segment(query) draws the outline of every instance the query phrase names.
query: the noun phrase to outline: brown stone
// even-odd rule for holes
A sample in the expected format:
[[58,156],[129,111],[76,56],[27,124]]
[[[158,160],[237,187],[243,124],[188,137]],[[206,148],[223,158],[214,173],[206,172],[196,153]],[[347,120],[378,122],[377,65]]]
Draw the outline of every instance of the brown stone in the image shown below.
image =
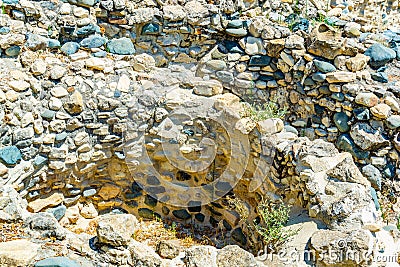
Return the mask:
[[283,39],[273,39],[275,40],[271,40],[266,43],[266,47],[267,55],[273,57],[279,57],[279,56],[281,52],[285,47],[285,40]]
[[38,212],[47,207],[51,207],[56,206],[63,202],[64,198],[63,194],[58,192],[55,192],[45,198],[40,198],[33,201],[28,204],[28,210],[32,212]]
[[80,92],[79,91],[75,91],[70,97],[69,101],[64,104],[64,108],[71,114],[77,114],[81,113],[84,109],[84,105],[82,96]]
[[364,106],[371,107],[375,106],[378,102],[379,100],[377,96],[375,94],[371,93],[363,92],[365,93],[360,93],[356,96],[355,101],[356,103]]
[[370,58],[369,57],[362,54],[357,54],[356,56],[346,60],[346,65],[348,69],[354,72],[359,71],[365,68]]
[[378,104],[376,105],[370,109],[371,113],[376,117],[380,118],[381,119],[386,119],[389,117],[391,109],[390,106],[389,106],[385,104]]
[[108,200],[117,197],[121,191],[121,190],[118,186],[111,184],[105,184],[100,190],[98,193],[101,198],[105,200]]
[[356,74],[351,72],[342,71],[339,71],[335,72],[331,72],[326,74],[326,80],[330,83],[344,83],[353,82],[355,79],[356,81]]

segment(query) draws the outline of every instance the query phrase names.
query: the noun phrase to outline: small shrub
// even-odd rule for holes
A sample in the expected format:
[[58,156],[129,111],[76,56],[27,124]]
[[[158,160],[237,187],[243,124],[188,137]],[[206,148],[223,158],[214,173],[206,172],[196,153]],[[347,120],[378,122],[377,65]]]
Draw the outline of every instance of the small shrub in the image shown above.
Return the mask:
[[243,201],[237,198],[229,199],[229,202],[240,215],[240,222],[245,225],[248,231],[248,238],[252,239],[254,243],[251,245],[254,246],[261,238],[264,244],[259,244],[255,246],[265,245],[270,251],[275,251],[283,244],[298,233],[302,228],[292,229],[294,230],[284,229],[289,219],[290,206],[286,205],[281,201],[277,203],[271,201],[263,200],[257,205],[257,213],[260,219],[259,221],[255,220],[249,222],[249,213]]
[[277,103],[273,102],[274,101],[270,101],[262,105],[250,104],[243,104],[243,110],[241,114],[242,117],[249,117],[254,121],[256,122],[271,118],[278,118],[283,119],[285,116],[287,112],[287,108],[280,109]]
[[5,6],[4,3],[1,5],[1,14],[6,14]]
[[400,215],[397,219],[397,225],[396,225],[398,230],[400,231]]
[[276,203],[269,201],[263,201],[258,204],[257,211],[261,220],[258,224],[254,221],[255,228],[258,233],[262,238],[266,246],[270,249],[274,249],[278,247],[286,242],[300,231],[300,229],[290,230],[284,229],[285,226],[289,219],[290,207],[281,201]]

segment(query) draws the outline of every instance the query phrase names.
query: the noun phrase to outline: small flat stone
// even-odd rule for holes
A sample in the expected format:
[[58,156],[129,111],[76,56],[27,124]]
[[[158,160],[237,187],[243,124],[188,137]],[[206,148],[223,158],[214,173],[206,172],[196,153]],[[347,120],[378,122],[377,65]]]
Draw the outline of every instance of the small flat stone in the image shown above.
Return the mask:
[[10,57],[15,57],[19,55],[21,50],[21,47],[17,45],[15,45],[10,47],[5,50],[5,54]]
[[387,120],[388,125],[390,129],[396,129],[400,127],[400,115],[391,115]]
[[383,72],[375,72],[371,74],[371,78],[376,81],[383,83],[387,83],[389,82],[389,78],[387,74]]
[[90,68],[97,70],[104,70],[106,67],[106,63],[104,59],[103,58],[91,57],[85,61],[87,67]]
[[45,198],[40,198],[33,201],[28,204],[28,208],[30,211],[35,213],[38,212],[47,207],[53,207],[59,205],[64,199],[64,197],[62,193],[54,192],[49,196]]
[[61,47],[61,51],[67,55],[71,55],[76,53],[79,50],[80,46],[78,43],[74,42],[67,42]]
[[242,37],[247,35],[247,30],[243,28],[228,28],[227,30],[226,28],[226,33],[229,35],[237,37]]
[[106,43],[107,39],[103,37],[96,35],[92,35],[92,36],[85,38],[80,42],[80,46],[82,47],[89,48],[97,48],[102,46]]
[[14,90],[18,92],[26,91],[30,86],[31,85],[27,82],[22,80],[18,80],[16,81],[12,81],[7,84]]
[[341,132],[346,132],[350,130],[350,127],[348,123],[349,121],[349,117],[345,114],[347,113],[341,112],[339,112],[334,114],[333,119],[336,126],[339,130]]
[[259,66],[261,67],[269,65],[271,62],[271,57],[270,57],[266,55],[256,55],[251,57],[249,62],[249,66]]
[[336,71],[338,72],[331,72],[326,74],[326,80],[330,83],[347,83],[352,82],[356,80],[356,74],[352,72],[340,71]]
[[60,86],[59,86],[52,88],[50,92],[52,96],[57,97],[55,98],[60,98],[64,97],[68,95],[68,91],[64,88]]

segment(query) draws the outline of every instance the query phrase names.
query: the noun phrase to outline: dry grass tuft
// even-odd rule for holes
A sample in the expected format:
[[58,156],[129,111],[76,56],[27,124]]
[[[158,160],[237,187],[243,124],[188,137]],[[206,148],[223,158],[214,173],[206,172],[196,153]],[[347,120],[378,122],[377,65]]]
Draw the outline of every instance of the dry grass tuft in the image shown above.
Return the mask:
[[25,237],[25,233],[23,227],[23,222],[7,223],[0,222],[0,242],[5,242],[20,239]]
[[188,228],[189,226],[178,223],[168,221],[164,222],[158,219],[154,220],[140,220],[139,229],[134,233],[133,237],[136,241],[143,242],[150,246],[155,248],[156,245],[159,240],[178,240],[181,246],[186,247],[197,245],[214,245],[208,237],[209,234],[207,229],[203,229],[204,232]]

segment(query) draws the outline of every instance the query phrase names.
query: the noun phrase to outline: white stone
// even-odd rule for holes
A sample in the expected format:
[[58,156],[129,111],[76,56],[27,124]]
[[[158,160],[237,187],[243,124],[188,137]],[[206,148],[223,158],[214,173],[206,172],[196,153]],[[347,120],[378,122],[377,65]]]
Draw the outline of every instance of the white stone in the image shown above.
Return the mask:
[[117,89],[122,92],[127,93],[129,92],[130,84],[130,80],[128,76],[124,74],[120,77],[120,78],[118,82]]
[[68,91],[64,88],[60,86],[58,86],[53,88],[52,88],[50,92],[52,96],[59,98],[60,98],[64,97],[68,95]]
[[36,59],[38,60],[35,60],[31,67],[31,72],[35,75],[41,75],[45,73],[47,67],[46,63],[42,60],[40,59]]
[[31,85],[27,82],[22,80],[18,80],[16,81],[12,81],[7,84],[13,89],[18,92],[21,92],[27,90],[30,86]]

